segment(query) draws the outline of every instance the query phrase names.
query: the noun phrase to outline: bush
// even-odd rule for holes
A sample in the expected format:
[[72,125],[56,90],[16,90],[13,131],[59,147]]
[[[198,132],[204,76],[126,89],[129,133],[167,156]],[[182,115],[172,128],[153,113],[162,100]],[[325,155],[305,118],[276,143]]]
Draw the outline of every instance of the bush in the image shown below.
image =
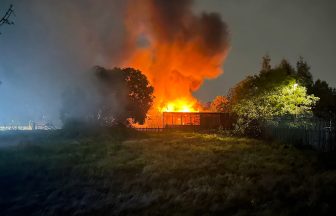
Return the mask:
[[65,138],[71,138],[94,137],[102,137],[106,136],[111,137],[118,140],[123,140],[129,137],[137,136],[138,132],[134,129],[121,124],[110,126],[103,126],[97,122],[93,121],[93,122],[77,120],[78,119],[73,119],[66,121],[61,130],[61,136]]
[[263,125],[260,120],[254,119],[249,119],[242,117],[238,117],[238,118],[235,124],[234,123],[234,128],[233,132],[235,135],[242,136],[247,136],[257,138],[262,136],[264,132],[263,127]]

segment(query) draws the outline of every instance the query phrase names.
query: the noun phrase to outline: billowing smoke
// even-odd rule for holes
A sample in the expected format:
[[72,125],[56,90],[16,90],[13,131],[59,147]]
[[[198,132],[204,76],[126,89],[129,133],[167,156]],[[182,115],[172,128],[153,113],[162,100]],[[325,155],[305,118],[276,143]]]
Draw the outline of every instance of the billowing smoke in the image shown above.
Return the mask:
[[[217,77],[222,71],[221,67],[227,54],[228,48],[228,32],[226,24],[222,21],[218,14],[211,13],[195,14],[192,8],[193,0],[80,0],[64,1],[42,0],[21,1],[17,0],[5,0],[0,3],[1,8],[6,8],[10,3],[14,4],[16,14],[15,21],[15,26],[3,29],[0,38],[0,46],[2,54],[0,61],[0,79],[3,83],[0,87],[0,95],[2,99],[0,121],[21,120],[33,120],[45,115],[54,121],[59,118],[59,114],[62,107],[62,95],[67,94],[67,89],[74,87],[82,92],[90,92],[93,88],[91,68],[96,65],[111,68],[116,66],[123,67],[134,67],[144,72],[155,89],[156,104],[161,106],[168,102],[184,98],[194,102],[190,92],[197,90],[204,80]],[[63,108],[81,110],[77,103]],[[90,106],[89,102],[80,106]]]
[[154,86],[157,106],[164,106],[168,103],[180,100],[193,100],[191,93],[199,88],[204,80],[217,77],[222,71],[222,65],[228,52],[229,40],[227,25],[223,22],[218,14],[212,13],[195,14],[192,9],[192,0],[146,0],[142,1],[130,1],[126,15],[127,39],[127,50],[131,50],[122,63],[125,65],[137,68],[144,72]]

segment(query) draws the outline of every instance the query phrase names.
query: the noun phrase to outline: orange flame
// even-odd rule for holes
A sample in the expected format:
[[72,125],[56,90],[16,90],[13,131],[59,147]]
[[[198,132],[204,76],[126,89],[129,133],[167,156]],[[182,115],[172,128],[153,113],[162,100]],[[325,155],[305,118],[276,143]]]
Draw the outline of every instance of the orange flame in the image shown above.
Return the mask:
[[142,71],[147,77],[149,81],[154,88],[154,95],[155,97],[154,106],[149,115],[154,116],[153,112],[196,112],[200,110],[197,100],[192,96],[192,92],[196,91],[201,85],[205,79],[210,79],[215,78],[222,73],[222,66],[227,55],[228,49],[228,42],[226,26],[217,14],[208,14],[196,15],[192,12],[189,0],[171,0],[167,1],[159,0],[145,0],[141,1],[132,1],[126,14],[127,39],[126,48],[129,52],[127,57],[124,59],[123,66],[133,67]]
[[169,102],[163,107],[161,108],[160,106],[159,111],[164,112],[199,112],[199,109],[195,108],[195,106],[196,106],[194,102],[192,102],[185,100],[181,99],[177,99],[177,100]]

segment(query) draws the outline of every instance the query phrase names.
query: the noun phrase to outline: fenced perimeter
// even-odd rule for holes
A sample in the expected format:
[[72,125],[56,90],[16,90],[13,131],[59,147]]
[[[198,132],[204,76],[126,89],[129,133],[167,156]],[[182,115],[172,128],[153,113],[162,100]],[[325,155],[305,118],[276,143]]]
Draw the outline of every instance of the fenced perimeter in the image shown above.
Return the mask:
[[176,131],[200,131],[200,127],[198,126],[177,126],[171,127],[167,126],[162,128],[163,127],[135,127],[134,129],[138,131],[145,132],[159,132]]
[[324,121],[319,119],[313,118],[302,118],[304,119],[290,120],[283,120],[278,121],[279,126],[269,125],[265,128],[265,134],[267,137],[271,137],[284,143],[301,146],[300,145],[312,146],[312,147],[321,151],[326,152],[336,151],[336,132],[334,123],[331,121]]
[[296,129],[292,128],[274,128],[276,127],[267,129],[267,135],[272,137],[280,141],[288,144],[299,145],[308,145],[325,152],[334,151],[336,150],[336,131],[325,128],[315,129],[310,129],[300,128]]
[[164,128],[134,128],[135,130],[145,132],[162,132],[166,129]]

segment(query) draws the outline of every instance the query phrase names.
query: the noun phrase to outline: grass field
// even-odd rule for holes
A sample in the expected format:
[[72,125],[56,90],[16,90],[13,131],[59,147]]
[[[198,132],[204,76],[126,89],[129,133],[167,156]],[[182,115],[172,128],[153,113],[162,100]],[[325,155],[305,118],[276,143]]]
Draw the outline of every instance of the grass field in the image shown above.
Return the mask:
[[0,215],[177,215],[329,215],[336,211],[336,169],[331,168],[323,162],[323,157],[311,150],[298,149],[285,145],[251,139],[185,132],[179,132],[148,134],[138,134],[131,136],[126,132],[107,132],[85,135],[69,135],[58,132],[47,132],[40,134],[30,134],[8,135],[2,142],[15,142],[16,145],[0,148]]

